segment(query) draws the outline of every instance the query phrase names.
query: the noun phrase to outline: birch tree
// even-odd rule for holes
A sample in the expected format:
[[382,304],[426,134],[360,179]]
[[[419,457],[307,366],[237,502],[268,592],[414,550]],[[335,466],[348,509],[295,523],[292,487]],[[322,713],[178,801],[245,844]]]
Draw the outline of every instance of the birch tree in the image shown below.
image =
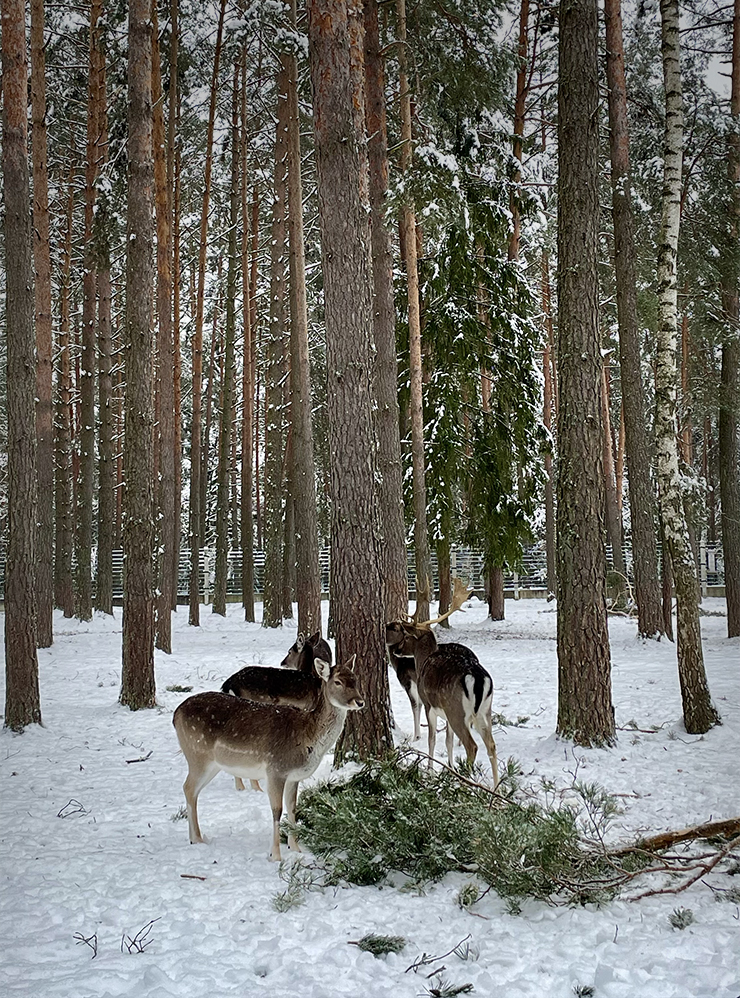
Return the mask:
[[704,733],[720,720],[711,700],[704,666],[699,614],[699,585],[684,512],[684,499],[679,468],[676,415],[677,350],[677,297],[676,264],[680,218],[683,143],[683,116],[680,62],[678,0],[660,0],[661,30],[665,104],[664,163],[661,225],[658,247],[657,278],[660,317],[656,349],[656,409],[655,428],[660,505],[664,536],[664,556],[669,556],[673,572],[677,606],[676,626],[678,666],[685,726],[688,733]]

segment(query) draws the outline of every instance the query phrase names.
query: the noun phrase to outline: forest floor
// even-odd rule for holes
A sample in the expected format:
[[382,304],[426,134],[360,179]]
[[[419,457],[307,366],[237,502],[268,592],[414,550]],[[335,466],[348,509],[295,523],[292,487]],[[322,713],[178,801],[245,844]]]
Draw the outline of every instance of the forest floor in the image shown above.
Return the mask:
[[[194,692],[218,688],[225,677],[247,664],[277,665],[296,635],[292,621],[276,631],[245,623],[238,604],[222,619],[203,607],[200,628],[188,628],[186,607],[174,616],[173,655],[156,655],[158,709],[133,713],[118,704],[121,664],[121,612],[86,623],[55,618],[55,645],[38,653],[44,726],[0,735],[0,993],[11,998],[162,998],[391,996],[401,998],[431,994],[443,978],[487,998],[570,998],[574,993],[602,998],[738,998],[740,994],[740,884],[727,862],[683,892],[628,901],[630,892],[602,907],[566,908],[528,900],[516,916],[492,890],[469,911],[459,908],[455,897],[470,876],[451,874],[419,895],[388,887],[349,887],[307,893],[304,905],[279,913],[271,901],[286,886],[267,856],[272,822],[266,794],[235,792],[233,779],[221,773],[200,795],[200,818],[207,845],[189,846],[186,821],[179,820],[186,767],[171,726],[172,712],[189,693],[168,691],[167,686],[192,686]],[[471,646],[495,680],[494,710],[514,722],[495,730],[500,762],[514,756],[533,787],[544,777],[566,791],[576,779],[602,784],[624,807],[609,833],[611,842],[740,814],[740,639],[727,640],[724,600],[707,599],[702,620],[706,667],[712,696],[725,722],[702,737],[687,735],[682,724],[674,644],[638,641],[634,620],[610,618],[614,700],[619,741],[611,750],[583,750],[556,739],[557,678],[555,606],[540,600],[506,601],[506,621],[488,621],[483,604],[474,599],[442,638]],[[378,958],[349,944],[368,933],[394,934],[407,939],[403,952]],[[392,675],[391,688],[399,743],[413,730],[406,696]],[[679,906],[693,911],[694,921],[681,931],[669,918]],[[446,957],[416,972],[408,968],[422,955]],[[326,757],[314,778],[330,774],[331,756]],[[465,960],[449,952],[466,937]],[[436,754],[444,758],[444,736],[439,733]],[[657,877],[640,888],[666,886]]]

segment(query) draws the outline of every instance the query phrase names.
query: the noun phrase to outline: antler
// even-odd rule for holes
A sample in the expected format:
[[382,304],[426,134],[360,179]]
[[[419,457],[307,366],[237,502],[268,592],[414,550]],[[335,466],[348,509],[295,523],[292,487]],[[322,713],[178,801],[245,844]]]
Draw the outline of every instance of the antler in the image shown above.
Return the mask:
[[446,613],[436,618],[427,621],[415,622],[416,627],[430,627],[448,618],[455,612],[462,609],[462,605],[470,596],[472,590],[468,590],[467,585],[458,577],[454,577],[454,584],[451,607]]

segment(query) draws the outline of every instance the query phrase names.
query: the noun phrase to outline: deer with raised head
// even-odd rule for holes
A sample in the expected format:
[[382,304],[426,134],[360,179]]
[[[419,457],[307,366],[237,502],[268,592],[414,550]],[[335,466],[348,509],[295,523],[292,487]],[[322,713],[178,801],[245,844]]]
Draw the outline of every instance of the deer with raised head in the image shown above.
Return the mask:
[[455,591],[451,609],[436,619],[427,621],[394,621],[386,625],[386,645],[399,658],[414,656],[418,694],[424,706],[428,725],[428,752],[430,769],[435,754],[437,717],[443,716],[447,721],[446,744],[449,765],[453,765],[453,746],[456,734],[466,750],[468,764],[472,764],[477,754],[477,746],[471,732],[474,727],[481,734],[491,763],[494,787],[499,783],[499,775],[496,747],[492,731],[491,711],[493,683],[490,675],[470,649],[458,643],[447,643],[439,645],[431,628],[460,608],[470,593],[455,579]]
[[307,663],[305,655],[302,654],[306,645],[310,646],[313,650],[314,656],[332,664],[332,650],[326,640],[322,637],[321,632],[318,631],[306,638],[303,633],[299,633],[297,638],[280,664],[284,668],[293,670],[313,672],[312,663]]
[[[318,633],[307,640],[301,632],[286,657],[294,656],[294,664],[289,671],[273,667],[249,666],[230,676],[222,685],[221,689],[223,693],[262,703],[294,707],[304,710],[310,710],[316,707],[321,688],[321,680],[314,669],[315,658],[321,658],[331,664],[331,650]],[[325,659],[314,650],[322,644],[327,648],[329,657]],[[241,778],[235,777],[236,791],[243,791],[245,786]],[[261,791],[258,781],[251,780],[252,790]]]
[[[173,722],[179,743],[188,764],[188,773],[183,787],[186,801],[190,842],[203,843],[197,812],[198,795],[221,769],[234,776],[254,780],[265,778],[273,819],[270,859],[281,860],[279,830],[284,801],[288,819],[294,822],[298,782],[312,775],[341,732],[347,711],[363,709],[364,703],[353,668],[354,658],[345,665],[332,666],[319,658],[313,663],[321,682],[321,692],[314,710],[305,711],[285,706],[275,707],[215,692],[201,693],[188,698],[174,711]],[[290,849],[300,849],[292,833],[287,841]]]

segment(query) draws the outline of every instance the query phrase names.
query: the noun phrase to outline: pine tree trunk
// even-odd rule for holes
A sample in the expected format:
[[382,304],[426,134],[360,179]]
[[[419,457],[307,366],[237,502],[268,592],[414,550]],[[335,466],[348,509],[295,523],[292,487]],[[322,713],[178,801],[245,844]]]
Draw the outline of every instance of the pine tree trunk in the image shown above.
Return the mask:
[[375,489],[377,468],[373,410],[372,329],[372,275],[368,240],[367,207],[361,197],[360,147],[364,144],[353,111],[346,0],[308,0],[309,55],[314,97],[314,126],[325,303],[328,378],[327,399],[331,461],[331,496],[332,620],[336,630],[338,662],[354,661],[365,697],[365,710],[349,713],[334,756],[338,762],[351,755],[364,759],[385,753],[392,745],[384,632],[380,526]]
[[[416,611],[420,620],[429,619],[429,602],[432,597],[431,568],[426,512],[426,498],[422,376],[421,323],[418,278],[416,220],[413,204],[406,202],[401,209],[401,238],[406,266],[409,339],[410,396],[415,561],[416,565]],[[397,0],[397,27],[400,82],[401,137],[402,141],[401,166],[404,171],[410,167],[413,153],[412,143],[411,107],[408,71],[405,0]]]
[[282,625],[283,596],[284,478],[284,452],[285,446],[283,384],[286,374],[285,310],[286,300],[286,212],[288,113],[287,91],[288,87],[287,55],[282,54],[276,90],[278,97],[275,150],[273,205],[271,234],[270,321],[266,354],[265,399],[264,516],[265,573],[262,626],[277,627]]
[[725,334],[722,346],[719,431],[720,488],[722,511],[721,520],[727,606],[727,637],[740,636],[740,330],[739,326],[740,240],[740,0],[735,0],[733,20],[733,43],[731,89],[731,114],[734,127],[728,131],[729,243],[726,259],[727,272],[723,284],[723,301],[725,316]]
[[151,0],[130,0],[128,28],[128,189],[127,214],[125,395],[124,467],[125,471],[123,544],[124,548],[123,663],[120,702],[134,710],[155,706],[154,647],[154,605],[153,562],[154,558],[153,431],[152,393],[153,388],[152,295],[154,282],[153,245],[152,50]]
[[656,421],[657,467],[665,542],[673,571],[677,603],[677,655],[685,726],[688,733],[704,733],[718,721],[719,717],[711,701],[704,668],[699,617],[699,586],[684,513],[676,435],[677,315],[676,259],[679,233],[683,132],[683,119],[679,47],[678,0],[661,0],[662,44],[666,105],[662,220],[658,248],[657,278],[659,295],[660,319],[656,351]]
[[217,264],[216,285],[216,295],[213,306],[210,357],[207,372],[208,378],[205,390],[205,416],[201,444],[201,465],[200,478],[201,488],[200,499],[201,519],[200,536],[204,547],[210,547],[208,507],[208,499],[210,480],[209,469],[211,468],[210,447],[213,410],[214,388],[216,381],[216,372],[222,364],[222,343],[223,335],[221,323],[222,293],[222,256],[219,255]]
[[80,399],[80,449],[76,520],[75,557],[77,572],[77,615],[80,620],[90,620],[92,616],[92,579],[93,511],[95,475],[95,460],[96,318],[97,262],[95,258],[93,235],[96,190],[99,124],[99,100],[98,51],[100,43],[100,30],[99,21],[102,14],[102,0],[91,0],[87,113],[87,143],[85,177],[85,208],[81,370],[81,377],[78,382]]
[[489,569],[487,583],[488,613],[489,618],[493,620],[505,620],[504,572],[502,566],[494,566]]
[[365,105],[369,178],[370,217],[373,276],[373,323],[375,350],[375,389],[377,397],[378,466],[380,475],[378,498],[382,519],[383,541],[381,553],[385,588],[385,619],[394,620],[407,613],[409,604],[406,536],[404,516],[397,377],[395,305],[393,295],[393,256],[390,232],[386,223],[386,204],[388,188],[388,160],[384,68],[380,47],[377,0],[365,0],[364,9]]
[[[543,399],[543,422],[548,434],[554,434],[553,421],[554,386],[552,355],[554,351],[554,334],[552,318],[550,284],[549,255],[543,250],[541,262],[542,272],[542,300],[545,319],[546,341],[543,353],[544,394]],[[552,454],[549,448],[544,457],[545,483],[544,489],[545,507],[545,536],[548,594],[555,594],[557,587],[556,555],[555,504],[555,479]]]
[[27,117],[27,65],[24,3],[20,0],[2,0],[2,67],[3,129],[2,156],[6,282],[5,318],[7,359],[6,378],[7,424],[8,524],[5,587],[5,633],[6,689],[4,726],[18,732],[31,723],[41,723],[34,608],[35,600],[35,550],[37,483],[36,467],[34,306]]
[[60,300],[60,321],[58,343],[57,406],[55,425],[55,550],[54,571],[55,603],[63,612],[65,618],[71,618],[74,614],[73,566],[72,483],[71,407],[72,387],[70,351],[70,287],[75,166],[73,153],[70,160],[67,190],[66,221],[62,253]]
[[218,74],[222,42],[226,0],[221,0],[210,98],[203,202],[201,215],[195,328],[192,340],[192,410],[191,433],[190,506],[190,549],[189,622],[190,626],[199,626],[200,583],[199,579],[201,539],[201,417],[203,329],[206,259],[215,116],[218,87]]
[[158,412],[157,439],[159,466],[155,496],[159,534],[157,545],[157,588],[155,636],[155,646],[169,655],[172,651],[171,614],[173,599],[173,552],[175,543],[174,392],[174,349],[172,323],[172,250],[170,201],[168,191],[166,136],[164,118],[156,0],[152,0],[153,33],[152,66],[153,128],[155,203],[157,239],[156,259],[157,315],[156,356]]
[[611,157],[616,289],[619,332],[620,365],[624,412],[635,591],[638,613],[638,631],[643,638],[659,637],[664,631],[660,594],[655,526],[655,499],[651,478],[651,447],[649,435],[645,433],[646,416],[641,366],[636,287],[634,228],[631,198],[628,118],[620,0],[605,0],[607,75],[609,90],[610,150]]
[[33,250],[35,274],[35,327],[37,354],[36,379],[36,409],[38,517],[35,555],[36,563],[36,642],[38,647],[50,647],[53,642],[54,477],[53,440],[51,264],[50,255],[46,109],[45,59],[44,52],[44,0],[31,0],[31,67],[33,182]]
[[240,181],[242,238],[241,245],[243,350],[242,373],[241,474],[241,509],[242,598],[245,620],[253,622],[255,618],[254,595],[254,538],[252,448],[254,428],[254,399],[253,330],[251,318],[249,251],[250,228],[247,191],[248,187],[247,121],[247,48],[244,42],[241,55],[242,86],[240,111],[241,115],[240,151],[241,163]]
[[[111,223],[110,213],[106,199],[96,215],[98,251],[97,293],[98,299],[98,399],[99,421],[98,464],[98,539],[95,606],[99,612],[113,615],[113,561],[115,518],[115,483],[116,468],[114,434],[114,407],[112,377],[113,346],[112,329],[112,298],[110,252],[108,229]],[[101,47],[97,52],[99,109],[98,114],[100,129],[98,144],[98,158],[103,169],[108,159],[108,126],[105,57]]]
[[226,595],[228,572],[229,528],[229,466],[233,426],[232,422],[233,408],[236,292],[239,261],[237,253],[237,232],[239,203],[239,64],[235,61],[233,82],[231,136],[231,175],[226,304],[224,359],[218,444],[216,530],[216,553],[215,578],[212,613],[226,616]]
[[609,380],[608,367],[604,363],[602,370],[601,404],[602,408],[604,477],[605,477],[605,511],[607,535],[612,547],[612,564],[617,577],[614,587],[618,606],[624,606],[626,587],[626,569],[622,547],[620,500],[617,493],[609,401]]
[[179,88],[178,73],[179,27],[178,14],[179,0],[170,0],[170,69],[167,156],[167,183],[170,200],[170,216],[172,224],[172,271],[173,327],[173,390],[174,424],[173,454],[174,470],[174,516],[172,561],[170,566],[171,582],[172,610],[177,611],[181,536],[182,459],[181,364],[180,337],[180,246],[179,237],[180,215],[180,149],[177,139],[179,119]]
[[559,201],[558,206],[558,342],[559,380],[557,514],[558,635],[557,639],[559,677],[557,734],[584,746],[612,745],[616,739],[611,695],[610,660],[605,591],[606,573],[602,431],[600,392],[602,366],[599,335],[597,253],[599,205],[598,194],[598,30],[596,0],[563,0],[560,7],[558,118]]
[[[303,223],[300,130],[298,98],[298,63],[294,54],[288,57],[289,76],[288,83],[288,181],[290,258],[291,356],[290,374],[291,394],[291,492],[293,499],[295,522],[296,597],[298,609],[298,631],[307,635],[322,630],[317,510],[311,404],[311,394]],[[297,31],[297,0],[291,0],[291,25]]]

